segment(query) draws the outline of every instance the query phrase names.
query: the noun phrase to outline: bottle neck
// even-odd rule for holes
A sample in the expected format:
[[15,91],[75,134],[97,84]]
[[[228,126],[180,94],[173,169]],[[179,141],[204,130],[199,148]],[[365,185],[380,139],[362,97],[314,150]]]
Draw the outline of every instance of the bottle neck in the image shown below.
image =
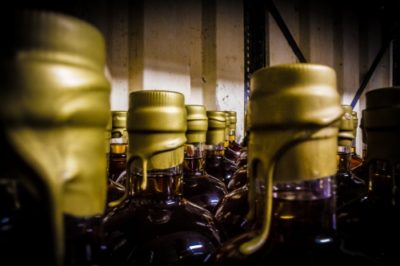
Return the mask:
[[383,206],[390,206],[399,205],[399,194],[398,189],[396,185],[396,180],[400,180],[400,161],[378,160],[372,160],[369,164],[369,197],[373,200],[379,204]]
[[349,173],[351,172],[350,168],[351,154],[351,147],[349,146],[338,146],[337,160],[338,166],[338,174],[341,173]]
[[130,172],[129,174],[130,178],[131,187],[130,194],[136,197],[143,197],[162,200],[175,198],[182,196],[182,180],[183,168],[182,164],[170,168],[164,169],[152,169],[147,171],[147,185],[144,189],[141,185],[143,176],[143,172],[141,168],[136,167],[132,163],[129,168]]
[[275,183],[273,189],[273,212],[271,233],[275,231],[274,235],[291,243],[292,237],[297,238],[293,235],[303,235],[311,241],[315,241],[317,235],[325,235],[328,237],[324,241],[333,241],[333,239],[329,239],[329,232],[333,232],[336,228],[335,212],[334,181],[334,177],[326,177],[324,178],[295,182]]
[[223,144],[221,143],[222,144],[218,144],[206,145],[205,148],[205,153],[207,158],[214,157],[212,158],[221,157],[221,159],[224,155],[224,151],[225,149]]
[[204,143],[193,143],[185,145],[184,158],[183,168],[185,178],[186,177],[196,175],[203,175],[204,173],[205,155],[205,147]]

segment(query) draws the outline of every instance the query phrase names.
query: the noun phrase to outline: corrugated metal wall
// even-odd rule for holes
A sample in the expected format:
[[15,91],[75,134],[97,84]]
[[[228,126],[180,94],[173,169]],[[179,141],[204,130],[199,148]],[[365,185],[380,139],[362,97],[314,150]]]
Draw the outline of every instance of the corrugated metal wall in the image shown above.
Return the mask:
[[[104,33],[108,47],[108,67],[112,77],[112,110],[125,110],[128,106],[128,92],[143,89],[167,89],[184,93],[187,103],[204,104],[208,109],[233,110],[238,111],[238,135],[243,137],[244,93],[244,47],[243,2],[239,0],[220,0],[212,1],[147,0],[143,1],[99,1],[95,6],[82,4],[79,8],[82,16],[96,25]],[[280,0],[274,2],[304,54],[308,62],[324,64],[336,68],[338,79],[338,89],[343,96],[343,104],[350,104],[355,92],[381,46],[382,26],[380,14],[372,8],[367,12],[362,12],[359,7],[332,1],[332,5],[323,1]],[[266,19],[266,65],[297,62],[298,61],[272,17],[267,12]],[[383,57],[370,81],[366,90],[391,85],[391,53],[390,48]],[[354,110],[359,111],[365,107],[365,99],[363,95]],[[361,148],[360,136],[357,147]]]

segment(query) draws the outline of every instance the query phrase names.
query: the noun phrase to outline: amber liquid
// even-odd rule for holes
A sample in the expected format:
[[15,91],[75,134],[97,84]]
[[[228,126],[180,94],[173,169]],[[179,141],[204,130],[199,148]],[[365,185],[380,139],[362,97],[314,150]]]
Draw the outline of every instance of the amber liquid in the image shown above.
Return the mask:
[[55,246],[53,241],[54,233],[51,214],[49,193],[41,178],[16,154],[5,140],[5,137],[1,134],[0,138],[1,150],[2,153],[0,167],[0,255],[1,265],[55,265],[57,262]]
[[116,181],[119,176],[120,176],[122,172],[126,170],[127,164],[127,154],[125,153],[110,153],[109,166],[109,179]]
[[135,192],[120,206],[116,208],[104,218],[107,244],[109,250],[109,257],[107,261],[109,265],[200,265],[215,249],[220,243],[218,231],[215,226],[213,217],[210,212],[186,200],[180,196],[182,171],[148,171],[148,187],[144,192],[139,186],[141,175],[137,172],[134,177],[133,187]]
[[204,159],[201,157],[196,158],[190,157],[192,158],[185,158],[184,163],[183,196],[190,201],[208,210],[212,213],[214,212],[216,207],[222,199],[227,193],[227,191],[224,183],[216,178],[208,175],[203,171]]
[[338,244],[334,229],[334,216],[332,206],[334,203],[331,198],[306,201],[299,201],[274,199],[272,225],[270,231],[270,237],[261,249],[249,256],[244,256],[239,252],[238,247],[243,243],[258,235],[258,232],[251,232],[240,236],[224,244],[224,248],[217,253],[214,262],[219,265],[266,265],[269,263],[274,263],[282,265],[289,265],[287,263],[294,263],[298,265],[333,265],[332,262],[339,259],[338,252]]

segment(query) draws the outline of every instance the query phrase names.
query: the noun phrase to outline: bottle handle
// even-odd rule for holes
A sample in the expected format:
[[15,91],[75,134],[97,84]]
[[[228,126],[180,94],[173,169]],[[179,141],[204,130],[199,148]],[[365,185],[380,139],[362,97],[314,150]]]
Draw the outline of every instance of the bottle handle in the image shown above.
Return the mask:
[[[257,148],[254,153],[256,153],[255,157],[260,156],[261,160],[266,167],[263,172],[266,173],[265,178],[266,189],[265,190],[265,194],[264,217],[261,232],[258,236],[242,244],[239,249],[242,254],[249,255],[258,250],[267,240],[269,236],[272,219],[273,187],[273,181],[277,163],[288,150],[299,143],[304,141],[310,139],[315,132],[315,130],[306,131],[302,130],[299,132],[289,131],[285,133],[280,133],[279,137],[275,138],[271,138],[274,144],[266,145],[267,149],[265,150]],[[248,219],[254,219],[255,217],[254,203],[255,199],[255,186],[254,181],[249,181],[251,186],[249,190],[249,203],[251,206],[250,210],[247,216]],[[253,176],[254,167],[250,164],[249,175],[250,180]]]
[[[266,186],[266,199],[264,213],[265,218],[262,226],[261,233],[256,237],[242,244],[239,249],[242,254],[247,255],[251,254],[258,250],[265,242],[268,239],[271,225],[272,217],[272,204],[273,178],[275,166],[276,165],[275,161],[271,161],[267,168],[267,175],[265,176]],[[252,208],[249,213],[249,217],[250,216],[254,218],[254,208]],[[255,197],[253,193],[248,195],[252,195]]]

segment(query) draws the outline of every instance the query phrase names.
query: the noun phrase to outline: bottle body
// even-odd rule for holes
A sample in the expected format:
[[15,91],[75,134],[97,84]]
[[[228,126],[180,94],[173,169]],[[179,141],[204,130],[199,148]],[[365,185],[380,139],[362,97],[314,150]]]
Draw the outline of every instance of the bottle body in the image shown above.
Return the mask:
[[[176,167],[170,170],[156,173],[148,171],[149,189],[130,197],[105,217],[105,227],[107,239],[107,245],[110,251],[109,265],[173,265],[190,263],[199,264],[219,245],[219,232],[215,229],[213,217],[208,211],[193,204],[182,197],[180,191],[182,175],[182,167]],[[160,189],[165,192],[170,190],[171,194],[159,193]]]
[[267,263],[289,263],[300,262],[310,265],[320,265],[330,263],[338,254],[338,241],[335,230],[336,223],[334,209],[335,202],[334,193],[334,177],[328,177],[310,181],[283,183],[275,184],[273,190],[272,217],[270,235],[267,241],[254,254],[243,256],[237,248],[239,246],[253,238],[258,234],[258,230],[253,230],[244,234],[225,243],[223,248],[215,255],[213,264],[218,265],[264,265]]
[[359,201],[360,200],[367,195],[368,188],[363,179],[359,178],[350,170],[351,160],[351,156],[350,147],[346,146],[338,146],[338,170],[336,174],[337,194],[337,208],[339,209],[343,206],[355,201]]
[[144,90],[130,93],[127,123],[129,142],[127,180],[128,197],[106,215],[104,219],[107,246],[109,251],[109,257],[107,261],[109,265],[188,265],[192,264],[199,265],[211,254],[220,243],[220,236],[212,215],[209,211],[187,200],[182,196],[183,180],[184,147],[186,139],[187,120],[183,94],[170,91]]
[[188,200],[208,210],[212,213],[214,213],[215,209],[227,192],[226,188],[224,183],[216,178],[207,174],[204,170],[204,152],[202,143],[195,144],[185,144],[185,157],[183,165],[184,166],[183,183],[183,196]]

